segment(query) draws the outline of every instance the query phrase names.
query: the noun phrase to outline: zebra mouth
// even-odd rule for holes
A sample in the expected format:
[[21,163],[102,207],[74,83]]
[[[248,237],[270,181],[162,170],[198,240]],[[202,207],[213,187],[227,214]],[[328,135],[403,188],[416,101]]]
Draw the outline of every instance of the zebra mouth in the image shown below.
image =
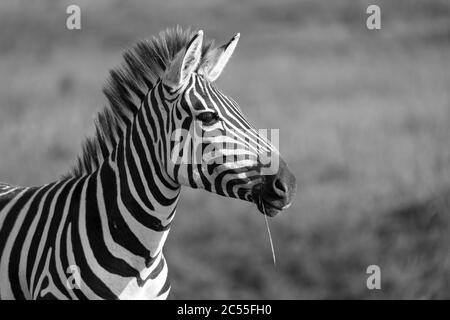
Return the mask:
[[282,208],[279,208],[262,199],[262,201],[260,201],[261,208],[258,207],[259,210],[264,214],[270,217],[274,217],[275,216],[280,212],[282,211]]
[[280,197],[274,194],[271,190],[267,190],[265,182],[263,182],[254,186],[251,193],[251,201],[255,203],[259,211],[263,214],[270,217],[274,217],[282,211],[290,207],[292,203],[288,197]]
[[253,196],[253,201],[256,205],[259,211],[263,214],[267,216],[272,217],[276,216],[278,213],[284,209],[276,206],[272,204],[263,198],[263,190],[262,186],[258,186],[254,188],[252,198]]

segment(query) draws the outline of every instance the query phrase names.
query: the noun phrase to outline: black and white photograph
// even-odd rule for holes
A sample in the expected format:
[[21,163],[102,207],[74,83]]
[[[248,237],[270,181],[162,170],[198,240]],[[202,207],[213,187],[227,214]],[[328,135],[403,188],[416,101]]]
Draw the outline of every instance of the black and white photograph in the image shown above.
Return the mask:
[[[199,318],[272,316],[276,310],[276,300],[450,300],[450,1],[446,0],[131,0],[1,0],[0,5],[0,300],[174,300],[172,316]],[[206,301],[224,301],[216,307]]]

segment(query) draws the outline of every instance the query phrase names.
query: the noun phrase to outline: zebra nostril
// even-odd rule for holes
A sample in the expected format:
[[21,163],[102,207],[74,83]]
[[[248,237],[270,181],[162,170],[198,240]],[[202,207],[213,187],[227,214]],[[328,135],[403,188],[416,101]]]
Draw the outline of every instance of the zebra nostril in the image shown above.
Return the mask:
[[287,185],[280,179],[279,178],[275,178],[273,182],[273,190],[275,194],[281,198],[283,198],[286,196],[288,189]]

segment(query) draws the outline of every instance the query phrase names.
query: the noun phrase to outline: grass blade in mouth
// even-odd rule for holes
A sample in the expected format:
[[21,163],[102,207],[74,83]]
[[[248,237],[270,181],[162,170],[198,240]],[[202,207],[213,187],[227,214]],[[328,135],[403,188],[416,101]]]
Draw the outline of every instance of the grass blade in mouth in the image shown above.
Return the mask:
[[276,257],[273,244],[271,233],[269,225],[267,216],[265,211],[265,207],[261,197],[260,198],[260,204],[264,212],[264,216],[267,229],[268,233],[269,240],[271,248],[273,261],[275,268],[276,266]]

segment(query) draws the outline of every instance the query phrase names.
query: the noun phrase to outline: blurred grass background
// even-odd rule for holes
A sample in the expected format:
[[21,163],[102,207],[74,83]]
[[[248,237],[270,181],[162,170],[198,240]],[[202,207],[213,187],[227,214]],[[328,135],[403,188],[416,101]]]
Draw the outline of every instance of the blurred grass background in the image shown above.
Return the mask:
[[[450,254],[449,249],[450,209],[450,2],[446,0],[356,1],[352,0],[206,1],[80,1],[8,1],[0,1],[0,180],[19,185],[38,185],[57,179],[73,164],[84,137],[92,133],[94,115],[105,103],[101,90],[109,70],[121,61],[121,51],[138,39],[148,37],[176,24],[204,29],[206,36],[225,43],[235,32],[241,32],[241,40],[232,60],[218,82],[220,88],[238,101],[249,119],[259,128],[280,128],[280,150],[297,177],[299,192],[291,209],[270,221],[278,260],[277,268],[273,266],[263,217],[252,204],[227,199],[200,191],[184,190],[175,222],[165,248],[172,281],[171,298],[199,299],[230,298],[294,299],[303,298],[450,298]],[[381,6],[382,30],[366,30],[366,8],[370,3]],[[66,6],[77,3],[81,8],[82,30],[66,30]],[[382,290],[366,289],[366,267],[372,264],[380,265]]]

